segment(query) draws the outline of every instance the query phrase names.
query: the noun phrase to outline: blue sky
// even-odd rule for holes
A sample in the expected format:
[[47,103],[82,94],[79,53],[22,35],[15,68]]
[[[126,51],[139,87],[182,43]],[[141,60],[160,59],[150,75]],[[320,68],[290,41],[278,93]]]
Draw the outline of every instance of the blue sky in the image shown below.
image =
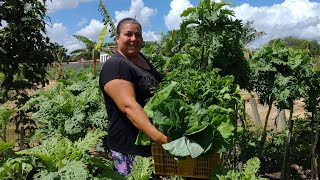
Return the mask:
[[[235,6],[230,7],[235,13],[237,18],[241,19],[245,22],[249,20],[254,20],[254,26],[257,30],[266,32],[267,34],[251,44],[253,48],[259,47],[273,38],[284,37],[291,35],[297,37],[317,40],[320,44],[320,0],[234,0]],[[82,35],[96,41],[102,28],[102,17],[98,9],[99,0],[52,0],[52,3],[48,1],[48,15],[51,20],[51,25],[47,27],[48,35],[53,41],[63,45],[70,51],[80,48],[85,46],[80,42],[71,36],[74,34]],[[150,41],[159,40],[161,32],[165,33],[170,30],[179,28],[179,24],[182,20],[179,16],[182,11],[188,7],[193,6],[197,6],[199,0],[105,0],[103,1],[115,24],[121,19],[125,17],[135,17],[139,20],[143,27],[143,36],[146,41]]]

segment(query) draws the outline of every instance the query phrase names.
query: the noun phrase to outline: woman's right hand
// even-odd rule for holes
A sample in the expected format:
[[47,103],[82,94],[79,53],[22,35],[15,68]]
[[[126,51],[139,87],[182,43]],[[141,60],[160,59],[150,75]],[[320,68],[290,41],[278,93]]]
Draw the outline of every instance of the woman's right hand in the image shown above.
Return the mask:
[[164,144],[169,143],[170,142],[169,137],[168,137],[159,131],[159,134],[158,134],[155,142],[161,145]]

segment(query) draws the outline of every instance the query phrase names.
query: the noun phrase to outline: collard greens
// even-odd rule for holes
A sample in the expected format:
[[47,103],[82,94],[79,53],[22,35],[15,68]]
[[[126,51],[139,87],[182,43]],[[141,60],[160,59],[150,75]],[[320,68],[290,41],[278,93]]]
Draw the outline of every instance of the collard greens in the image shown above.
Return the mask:
[[[179,83],[175,82],[171,82],[170,84],[155,94],[148,102],[144,108],[146,113],[156,127],[170,138],[170,142],[166,144],[162,145],[165,150],[176,157],[181,157],[190,156],[194,158],[209,152],[221,152],[225,151],[233,135],[234,127],[232,120],[234,116],[234,110],[230,108],[226,108],[216,105],[212,105],[208,107],[204,107],[201,103],[189,104],[184,101],[179,94],[180,93],[177,89]],[[139,133],[135,144],[144,145],[148,145],[151,141],[147,136],[142,133]]]

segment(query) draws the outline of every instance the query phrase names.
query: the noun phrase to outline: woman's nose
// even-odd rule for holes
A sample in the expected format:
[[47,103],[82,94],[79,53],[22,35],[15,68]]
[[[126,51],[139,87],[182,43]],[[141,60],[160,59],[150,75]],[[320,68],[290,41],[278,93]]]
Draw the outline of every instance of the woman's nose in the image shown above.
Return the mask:
[[131,38],[132,42],[133,41],[137,39],[136,35],[132,35]]

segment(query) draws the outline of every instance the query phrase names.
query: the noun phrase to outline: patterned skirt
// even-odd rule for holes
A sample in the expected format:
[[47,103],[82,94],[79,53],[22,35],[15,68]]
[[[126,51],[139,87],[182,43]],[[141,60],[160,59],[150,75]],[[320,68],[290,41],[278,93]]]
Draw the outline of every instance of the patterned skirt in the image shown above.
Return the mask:
[[131,169],[133,165],[134,159],[135,156],[133,155],[124,154],[122,153],[111,150],[110,149],[112,160],[113,158],[114,165],[117,172],[126,177],[128,177],[131,172]]

